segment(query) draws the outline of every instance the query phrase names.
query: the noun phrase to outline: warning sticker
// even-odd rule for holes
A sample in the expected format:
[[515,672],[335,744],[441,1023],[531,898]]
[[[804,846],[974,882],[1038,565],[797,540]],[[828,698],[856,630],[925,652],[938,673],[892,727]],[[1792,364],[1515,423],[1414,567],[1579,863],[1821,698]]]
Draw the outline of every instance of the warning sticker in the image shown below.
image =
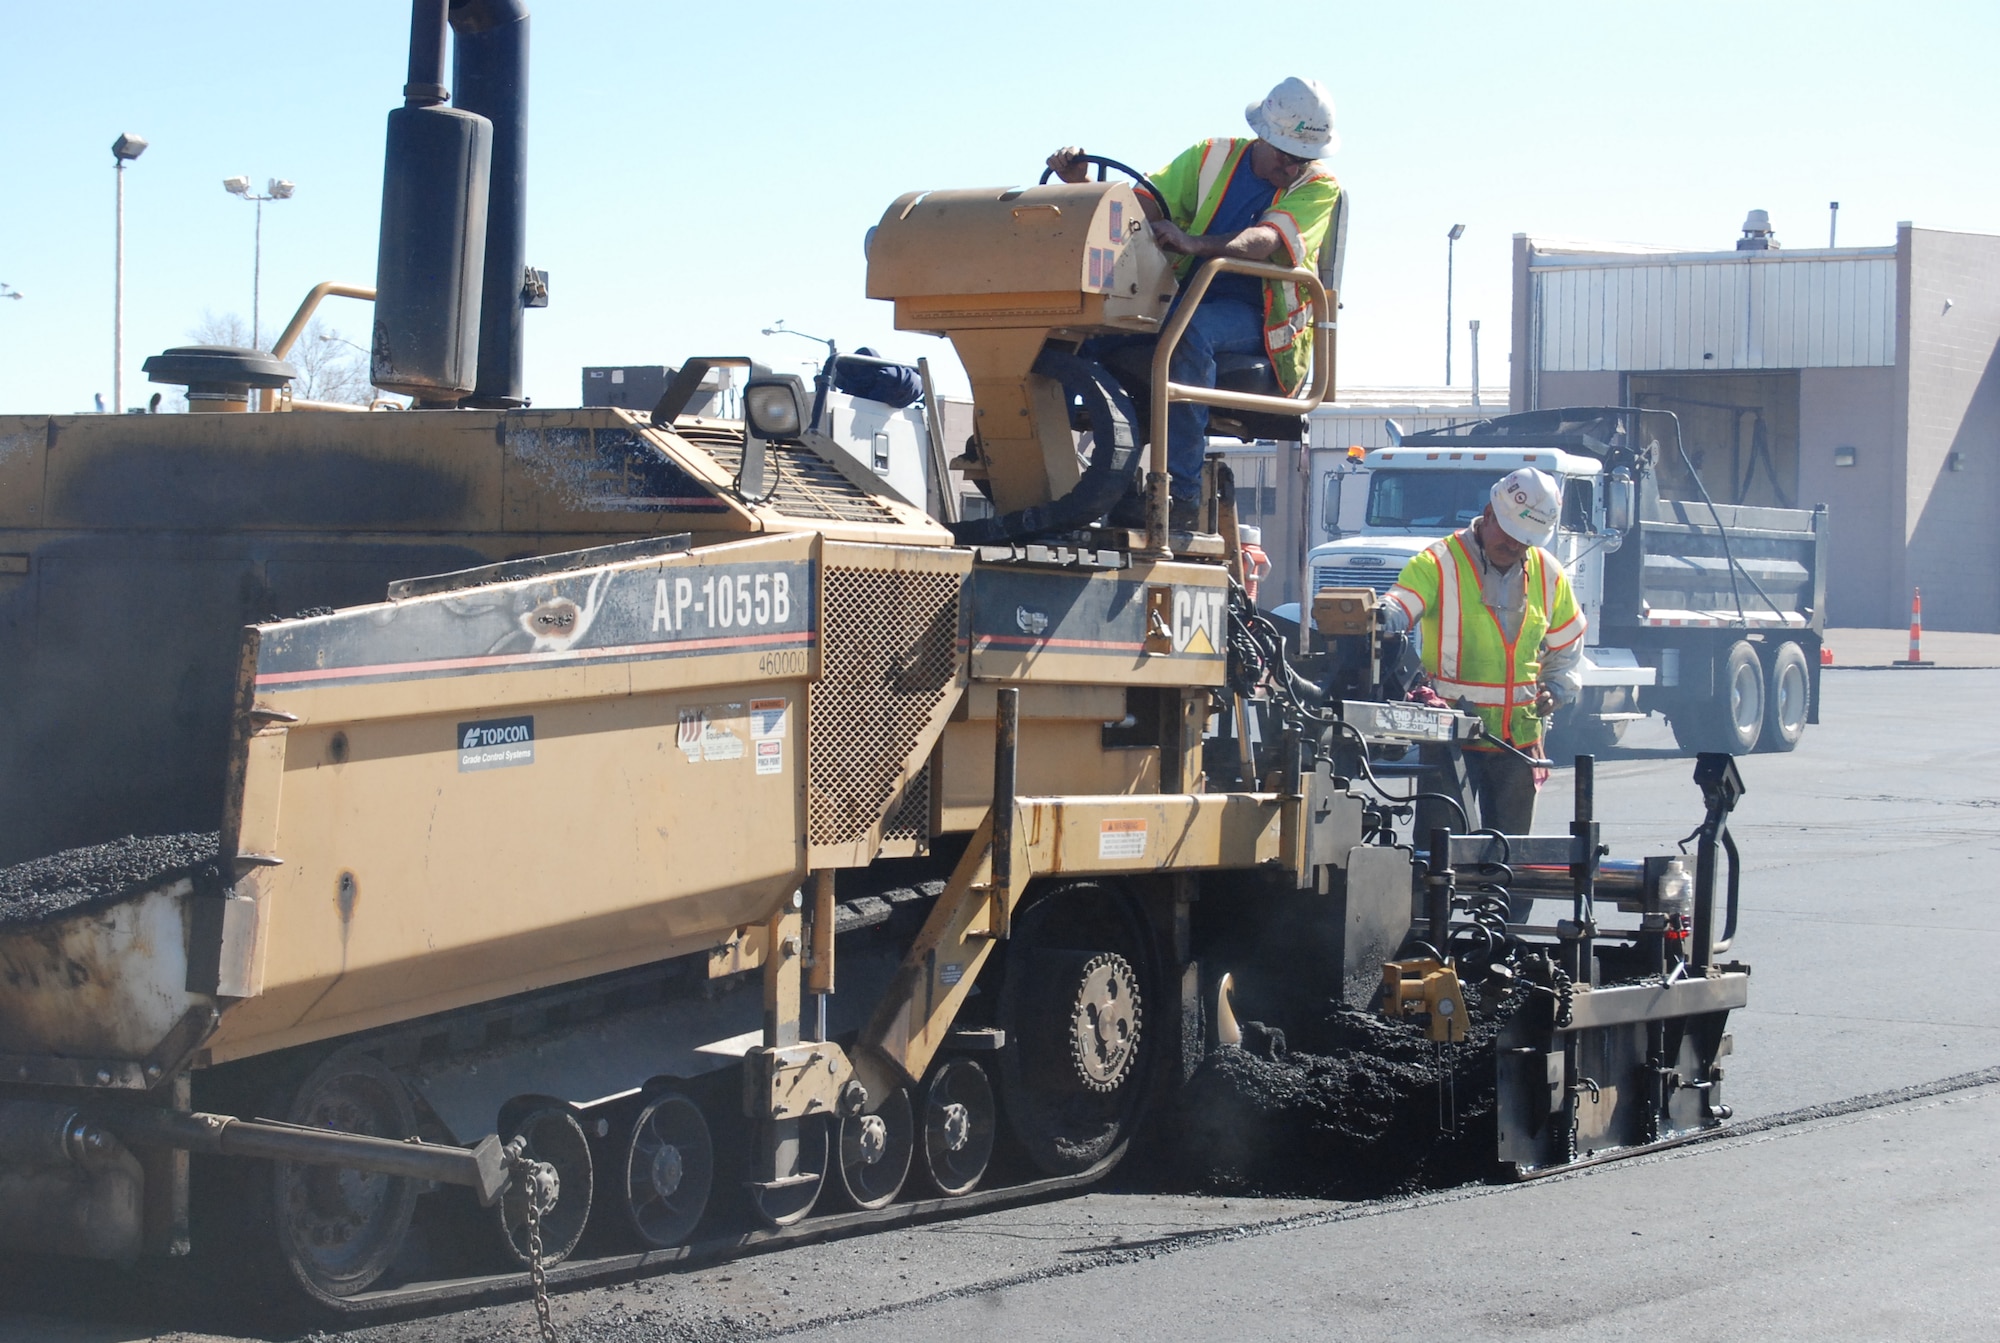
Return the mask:
[[782,698],[765,698],[749,700],[750,733],[753,740],[780,739],[787,737],[789,700]]
[[784,744],[780,739],[762,739],[755,742],[756,773],[760,775],[781,773],[783,768]]
[[1123,859],[1144,857],[1147,847],[1147,822],[1142,819],[1114,819],[1100,822],[1099,859]]

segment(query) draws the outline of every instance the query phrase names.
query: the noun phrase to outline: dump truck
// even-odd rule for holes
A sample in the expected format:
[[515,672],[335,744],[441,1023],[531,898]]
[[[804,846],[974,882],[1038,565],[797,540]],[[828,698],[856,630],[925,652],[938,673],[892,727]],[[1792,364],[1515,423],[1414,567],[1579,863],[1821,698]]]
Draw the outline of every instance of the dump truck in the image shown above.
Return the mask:
[[[275,353],[202,347],[156,355],[150,372],[190,387],[189,415],[0,418],[0,787],[0,1242],[11,1251],[123,1262],[194,1254],[239,1292],[271,1290],[337,1316],[463,1300],[526,1266],[539,1286],[1075,1189],[1103,1177],[1209,1052],[1241,1047],[1243,1019],[1378,1008],[1440,1046],[1464,1039],[1468,996],[1512,1004],[1497,1033],[1496,1171],[1524,1177],[1671,1142],[1720,1125],[1727,1014],[1747,1000],[1748,968],[1727,960],[1739,883],[1726,817],[1743,785],[1726,757],[1703,757],[1697,858],[1604,858],[1585,761],[1567,836],[1432,835],[1419,859],[1370,761],[1414,749],[1452,758],[1478,720],[1404,701],[1378,629],[1330,615],[1325,647],[1301,660],[1242,596],[1227,476],[1216,478],[1200,532],[1169,530],[1163,443],[1142,439],[1130,391],[1079,351],[1094,334],[1157,334],[1152,423],[1175,397],[1298,416],[1331,390],[1334,296],[1306,271],[1322,341],[1303,395],[1179,387],[1163,375],[1188,313],[1215,274],[1269,266],[1208,262],[1182,302],[1128,182],[912,192],[889,205],[870,240],[867,284],[903,329],[946,334],[970,374],[995,517],[945,526],[815,437],[801,381],[750,368],[737,420],[686,414],[718,359],[688,358],[652,408],[528,408],[520,398],[521,264],[519,173],[492,171],[499,145],[520,145],[527,21],[518,4],[417,0],[405,106],[391,112],[380,258],[373,301],[375,381],[414,398],[410,411],[353,414],[298,403]],[[1146,526],[1107,526],[1104,509],[1138,487]],[[1510,918],[1518,896],[1561,901],[1555,926]],[[448,23],[461,105],[442,104]]]
[[1790,509],[1714,503],[1684,449],[1677,418],[1670,412],[1620,407],[1542,409],[1412,433],[1367,454],[1367,510],[1361,532],[1313,547],[1307,561],[1312,588],[1362,586],[1385,593],[1411,556],[1480,515],[1493,482],[1525,465],[1554,475],[1563,489],[1563,511],[1553,551],[1568,572],[1588,622],[1581,701],[1557,714],[1553,735],[1558,756],[1616,745],[1628,723],[1662,712],[1683,750],[1732,752],[1792,751],[1818,715],[1829,519],[1826,507]]

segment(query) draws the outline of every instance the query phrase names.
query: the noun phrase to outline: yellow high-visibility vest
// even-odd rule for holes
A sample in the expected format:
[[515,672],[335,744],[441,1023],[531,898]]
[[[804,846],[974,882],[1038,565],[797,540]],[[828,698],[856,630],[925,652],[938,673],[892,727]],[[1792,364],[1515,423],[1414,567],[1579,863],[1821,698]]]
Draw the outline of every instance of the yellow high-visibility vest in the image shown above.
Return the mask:
[[1422,662],[1438,694],[1450,702],[1468,701],[1493,734],[1523,749],[1541,740],[1542,720],[1534,713],[1543,647],[1563,649],[1583,636],[1585,623],[1561,564],[1540,547],[1528,548],[1519,571],[1527,595],[1521,627],[1509,641],[1495,611],[1483,602],[1477,566],[1460,531],[1420,552],[1406,564],[1389,596],[1408,610],[1411,604],[1398,590],[1420,603],[1419,620]]
[[[1151,178],[1166,198],[1173,221],[1193,236],[1204,233],[1222,203],[1235,168],[1256,141],[1253,137],[1216,138],[1193,145]],[[1276,227],[1283,242],[1269,259],[1272,263],[1316,270],[1320,248],[1329,231],[1333,207],[1341,191],[1337,180],[1315,162],[1281,194],[1258,222]],[[1264,338],[1276,376],[1286,395],[1293,395],[1310,371],[1312,339],[1309,301],[1304,287],[1291,281],[1264,282]],[[1198,263],[1195,258],[1181,257],[1175,260],[1176,272],[1183,280]]]

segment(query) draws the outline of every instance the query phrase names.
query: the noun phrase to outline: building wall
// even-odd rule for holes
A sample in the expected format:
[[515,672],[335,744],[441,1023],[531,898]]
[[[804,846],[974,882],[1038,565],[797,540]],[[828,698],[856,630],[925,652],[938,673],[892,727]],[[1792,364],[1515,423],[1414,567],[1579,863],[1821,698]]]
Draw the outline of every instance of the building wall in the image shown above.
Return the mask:
[[1537,379],[1535,405],[1521,405],[1519,409],[1554,408],[1568,406],[1611,406],[1623,404],[1622,373],[1617,370],[1580,372],[1558,372],[1542,371]]
[[[1907,596],[1896,597],[1897,568],[1884,560],[1901,552],[1899,528],[1888,502],[1895,492],[1899,438],[1895,411],[1897,368],[1807,369],[1799,371],[1799,504],[1806,508],[1822,502],[1830,509],[1831,540],[1827,592],[1829,624],[1892,628],[1907,617]],[[1835,467],[1835,451],[1845,446],[1855,449],[1854,467]]]
[[1532,277],[1542,370],[1698,370],[1707,372],[1894,364],[1896,256],[1890,247],[1840,250],[1603,255],[1552,252],[1534,259]]
[[[1946,630],[2000,631],[2000,237],[1902,227],[1898,241],[1907,259],[1906,349],[1905,496],[1906,583],[1923,589],[1925,623]],[[1951,469],[1955,453],[1961,469]]]
[[[1832,513],[1827,616],[1834,623],[1897,627],[1907,620],[1911,588],[1924,590],[1926,622],[1935,628],[2000,631],[2000,237],[1902,227],[1895,247],[1729,254],[1649,252],[1643,248],[1514,239],[1512,409],[1617,402],[1625,373],[1647,370],[1797,369],[1799,504],[1827,503]],[[1853,447],[1855,466],[1834,467],[1834,451]]]

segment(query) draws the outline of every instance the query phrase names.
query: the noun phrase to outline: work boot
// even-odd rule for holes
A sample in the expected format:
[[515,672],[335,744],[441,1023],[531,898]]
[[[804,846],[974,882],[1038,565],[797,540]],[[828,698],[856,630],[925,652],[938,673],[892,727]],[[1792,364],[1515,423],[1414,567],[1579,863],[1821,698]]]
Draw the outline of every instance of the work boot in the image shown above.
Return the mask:
[[1142,529],[1146,526],[1145,502],[1142,494],[1136,490],[1127,492],[1112,508],[1106,516],[1106,523],[1112,527],[1130,529]]
[[1194,532],[1199,530],[1201,519],[1201,504],[1199,498],[1193,497],[1186,498],[1176,497],[1171,500],[1168,523],[1170,531]]

